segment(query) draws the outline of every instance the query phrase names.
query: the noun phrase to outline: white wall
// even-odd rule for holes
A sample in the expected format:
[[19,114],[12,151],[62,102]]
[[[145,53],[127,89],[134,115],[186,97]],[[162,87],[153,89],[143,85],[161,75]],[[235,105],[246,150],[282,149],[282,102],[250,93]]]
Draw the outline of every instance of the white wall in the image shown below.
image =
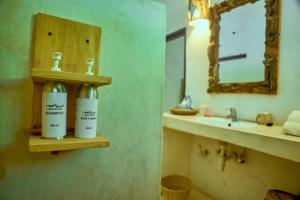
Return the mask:
[[[245,163],[241,164],[233,159],[227,160],[224,171],[218,169],[219,156],[217,152],[219,148],[219,141],[203,137],[190,135],[190,134],[169,129],[164,129],[163,161],[162,164],[162,176],[173,174],[183,175],[191,178],[193,182],[195,192],[205,193],[217,200],[262,200],[269,189],[280,189],[295,194],[300,194],[300,190],[299,186],[300,180],[300,163],[298,163],[262,153],[251,149],[246,149]],[[229,144],[228,149],[240,152],[244,149],[235,145]],[[203,156],[203,152],[206,148],[209,152],[207,156]],[[199,199],[191,197],[190,199]]]
[[[190,173],[192,179],[196,188],[204,191],[221,200],[250,200],[263,199],[267,189],[281,189],[290,192],[300,194],[299,184],[300,180],[299,174],[300,164],[272,156],[252,150],[248,151],[246,163],[242,165],[238,164],[233,161],[228,162],[224,172],[217,171],[217,167],[218,157],[215,155],[218,148],[218,141],[196,136],[183,136],[184,133],[165,129],[163,163],[163,170],[172,170],[172,173],[186,174]],[[300,72],[299,63],[300,47],[297,42],[300,34],[300,28],[296,19],[300,18],[300,2],[296,0],[282,1],[281,37],[280,52],[279,75],[279,91],[277,96],[238,94],[227,94],[211,95],[207,94],[208,61],[207,52],[209,33],[207,22],[203,22],[203,26],[197,29],[188,28],[187,45],[187,94],[191,94],[195,107],[204,103],[209,105],[214,114],[219,115],[225,115],[225,108],[229,106],[233,106],[237,108],[239,118],[253,120],[257,112],[266,111],[272,112],[277,122],[283,122],[289,113],[295,109],[300,109],[300,96],[299,92],[300,84]],[[170,11],[176,7],[181,6],[186,6],[186,0],[164,0],[167,6],[168,15],[168,33],[174,26],[180,24],[183,26],[182,20],[174,21],[175,17],[172,15],[184,15]],[[185,162],[188,156],[190,159],[190,169],[183,173],[182,168],[176,167],[175,160],[179,163]],[[199,158],[199,153],[198,144],[209,149],[210,153],[207,158]],[[190,155],[186,150],[184,154],[178,150],[186,148],[190,148]],[[163,171],[163,175],[168,173]],[[190,143],[186,144],[189,139]],[[173,140],[169,140],[170,136]]]
[[184,27],[185,27],[188,21],[188,17],[187,13],[188,9],[188,0],[157,0],[155,1],[161,2],[167,5],[167,34],[171,33]]
[[[299,171],[300,167],[300,163],[294,162],[248,149],[246,152],[245,163],[241,164],[233,159],[227,161],[223,172],[218,169],[219,155],[216,153],[219,148],[219,142],[215,140],[196,136],[193,136],[191,146],[191,176],[194,184],[197,189],[202,190],[219,200],[262,200],[269,189],[278,189],[290,192],[296,194],[300,194],[300,175]],[[199,144],[203,148],[208,149],[209,155],[204,158],[199,155]],[[233,149],[240,152],[244,149],[234,145],[229,145],[228,150]]]

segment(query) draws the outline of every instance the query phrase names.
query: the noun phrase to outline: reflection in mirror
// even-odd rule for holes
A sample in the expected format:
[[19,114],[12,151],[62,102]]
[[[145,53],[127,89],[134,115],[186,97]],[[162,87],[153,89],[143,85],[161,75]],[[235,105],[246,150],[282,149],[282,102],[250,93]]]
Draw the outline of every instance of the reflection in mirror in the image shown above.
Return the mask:
[[266,14],[264,1],[257,1],[257,2],[244,5],[227,12],[221,14],[220,27],[219,67],[219,83],[234,83],[264,81],[264,63],[263,65],[265,46],[264,42],[265,40],[265,31],[266,27],[265,14]]

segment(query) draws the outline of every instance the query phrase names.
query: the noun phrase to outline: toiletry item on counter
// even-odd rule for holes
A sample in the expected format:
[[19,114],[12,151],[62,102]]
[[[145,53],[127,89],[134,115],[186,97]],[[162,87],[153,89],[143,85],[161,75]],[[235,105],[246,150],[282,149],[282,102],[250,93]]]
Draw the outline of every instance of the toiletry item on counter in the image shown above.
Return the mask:
[[188,110],[192,109],[192,101],[191,97],[187,95],[188,96],[185,96],[181,103],[178,105],[178,109],[179,108],[183,109]]
[[209,109],[208,105],[203,104],[199,106],[199,114],[206,117],[212,117],[213,116]]
[[[81,138],[92,138],[96,137],[97,127],[97,121],[98,99],[98,94],[97,87],[92,85],[85,84],[81,86],[78,96],[77,101],[76,115],[75,130],[75,136]],[[94,64],[94,59],[88,59],[88,70],[85,74],[92,75],[93,75],[92,69]]]
[[293,111],[288,117],[287,121],[283,124],[283,132],[286,134],[297,136],[300,136],[300,111]]
[[213,115],[209,110],[202,115],[205,117],[213,117]]
[[291,135],[298,136],[300,136],[300,123],[290,122],[288,121],[284,123],[283,128],[284,133]]
[[294,110],[296,111],[292,111],[291,113],[288,117],[287,121],[291,122],[300,123],[300,111]]
[[208,106],[208,105],[203,104],[199,106],[199,114],[203,116],[209,111]]
[[259,124],[263,125],[272,126],[273,124],[273,118],[271,113],[267,112],[261,112],[257,114],[256,119],[256,123]]
[[171,109],[171,113],[179,115],[196,115],[198,113],[198,109],[196,109],[192,108],[192,100],[190,96],[185,96],[181,103],[177,105],[179,106],[172,108]]
[[[42,138],[53,139],[63,139],[66,135],[66,126],[67,96],[67,92],[66,88],[62,83],[54,82],[48,82],[43,86],[42,93]],[[53,71],[61,71],[60,66],[59,68],[59,63],[61,59],[62,53],[58,52],[53,53],[54,65],[51,69]]]

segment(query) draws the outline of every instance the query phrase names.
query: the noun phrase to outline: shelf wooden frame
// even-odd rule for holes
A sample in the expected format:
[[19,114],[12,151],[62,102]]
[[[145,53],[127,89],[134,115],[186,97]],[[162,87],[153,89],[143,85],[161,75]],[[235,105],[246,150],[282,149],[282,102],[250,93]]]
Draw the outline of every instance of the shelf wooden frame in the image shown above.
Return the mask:
[[100,148],[107,147],[111,144],[110,143],[108,139],[99,134],[98,133],[96,138],[77,138],[73,135],[67,135],[66,139],[60,140],[56,140],[44,139],[40,137],[42,136],[30,136],[29,141],[29,151],[32,152],[52,152],[68,150],[73,150],[87,148]]
[[[29,152],[58,152],[68,150],[73,150],[87,148],[97,148],[108,147],[110,144],[109,140],[98,133],[96,138],[87,138],[89,139],[77,138],[74,136],[76,109],[76,105],[77,95],[80,89],[80,85],[86,84],[93,85],[97,87],[108,85],[112,83],[112,78],[107,76],[98,76],[100,73],[99,58],[101,39],[101,28],[91,25],[86,24],[45,14],[38,13],[34,18],[32,67],[31,68],[31,76],[33,83],[32,112],[32,117],[31,128],[26,130],[29,136]],[[42,88],[44,83],[49,81],[64,83],[68,91],[67,100],[67,129],[68,135],[62,140],[53,140],[41,138],[42,115]],[[62,52],[63,56],[60,65],[63,71],[59,72],[49,70],[53,64],[52,53],[57,51]],[[89,75],[85,74],[86,70],[86,60],[89,58],[95,58],[95,64],[93,68],[94,75]]]

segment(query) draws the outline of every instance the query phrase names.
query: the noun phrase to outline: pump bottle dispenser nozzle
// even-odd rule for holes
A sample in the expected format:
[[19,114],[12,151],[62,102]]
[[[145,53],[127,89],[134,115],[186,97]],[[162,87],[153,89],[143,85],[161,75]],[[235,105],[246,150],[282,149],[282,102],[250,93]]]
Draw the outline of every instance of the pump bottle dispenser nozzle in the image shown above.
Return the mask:
[[87,61],[87,65],[88,65],[86,74],[89,75],[94,75],[93,70],[94,62],[94,58],[88,58]]
[[54,60],[54,64],[52,68],[50,69],[53,71],[59,71],[60,73],[61,69],[59,66],[60,62],[62,58],[62,53],[60,52],[54,52],[52,55],[52,59]]

